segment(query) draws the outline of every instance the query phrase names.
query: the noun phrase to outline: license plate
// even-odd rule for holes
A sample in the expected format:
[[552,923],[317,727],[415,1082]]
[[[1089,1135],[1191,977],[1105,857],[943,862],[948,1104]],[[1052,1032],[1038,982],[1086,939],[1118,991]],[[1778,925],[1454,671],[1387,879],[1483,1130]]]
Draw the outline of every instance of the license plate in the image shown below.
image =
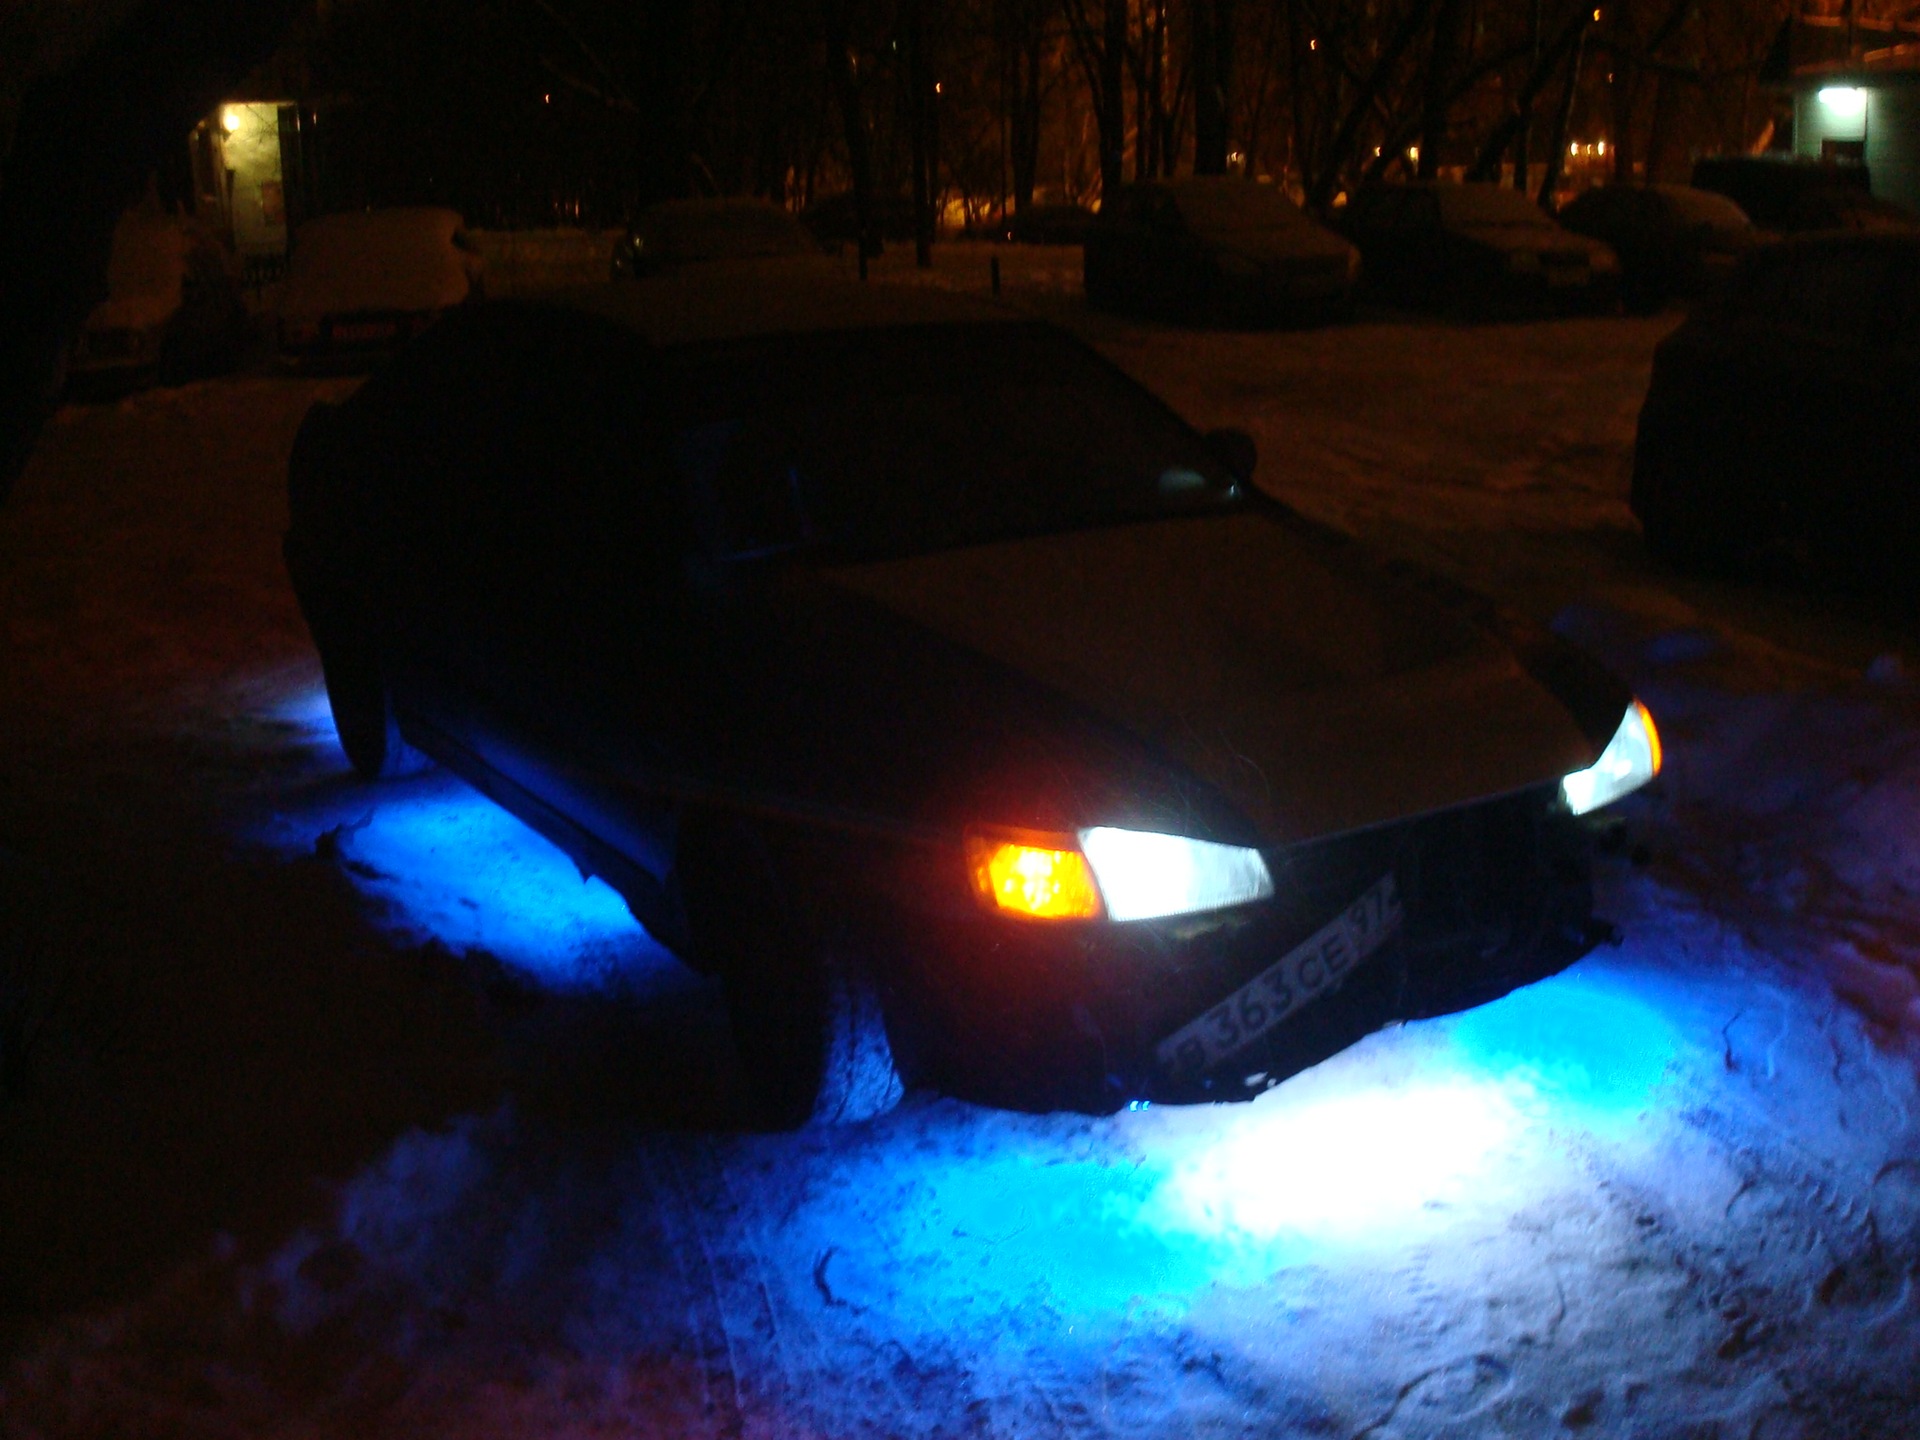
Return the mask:
[[336,341],[347,342],[381,341],[393,338],[398,328],[392,322],[360,322],[333,325],[330,336]]
[[1163,1068],[1181,1077],[1193,1077],[1225,1061],[1263,1037],[1300,1009],[1338,988],[1349,974],[1378,950],[1399,930],[1403,916],[1393,874],[1377,881],[1345,911],[1230,996],[1159,1043],[1156,1054]]

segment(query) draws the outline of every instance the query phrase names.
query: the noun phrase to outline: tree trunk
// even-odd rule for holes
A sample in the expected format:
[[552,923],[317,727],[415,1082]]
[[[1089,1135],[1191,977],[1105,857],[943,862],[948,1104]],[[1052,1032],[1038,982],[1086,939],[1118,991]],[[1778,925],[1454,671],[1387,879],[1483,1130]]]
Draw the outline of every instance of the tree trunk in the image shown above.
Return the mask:
[[[1533,118],[1533,104],[1537,90],[1528,90],[1518,108],[1518,126],[1514,146],[1513,187],[1525,193],[1529,188]],[[1531,0],[1529,23],[1529,41],[1531,49],[1530,76],[1539,70],[1541,59],[1542,29],[1541,0]]]
[[1195,141],[1194,169],[1196,174],[1225,174],[1229,150],[1233,59],[1234,17],[1232,0],[1191,0],[1192,42],[1191,72],[1193,76]]
[[1104,42],[1100,58],[1102,101],[1099,123],[1101,154],[1102,204],[1124,186],[1125,133],[1125,53],[1127,42],[1127,0],[1106,0],[1104,23]]
[[908,124],[911,155],[916,264],[921,269],[931,268],[934,215],[932,148],[932,82],[927,61],[923,0],[905,0],[903,5],[908,58]]
[[1553,201],[1566,155],[1567,137],[1590,27],[1582,15],[1568,62],[1566,82],[1557,111],[1542,187],[1538,203],[1551,213],[1556,207]]
[[823,16],[829,70],[841,110],[855,210],[856,244],[864,275],[864,260],[882,252],[873,211],[871,149],[851,49],[851,38],[843,0],[823,0]]
[[1458,38],[1464,6],[1463,0],[1439,0],[1434,26],[1423,100],[1418,176],[1429,180],[1437,174],[1441,149],[1447,133],[1448,101],[1453,74],[1457,67]]

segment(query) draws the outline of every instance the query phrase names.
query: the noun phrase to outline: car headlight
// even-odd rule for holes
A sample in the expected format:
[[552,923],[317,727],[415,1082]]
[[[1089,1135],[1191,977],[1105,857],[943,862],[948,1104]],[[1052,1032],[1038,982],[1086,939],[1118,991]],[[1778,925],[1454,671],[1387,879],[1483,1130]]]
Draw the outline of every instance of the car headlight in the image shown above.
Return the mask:
[[972,831],[967,836],[968,861],[977,895],[998,912],[1038,919],[1081,919],[1142,920],[1213,911],[1269,898],[1274,892],[1271,874],[1258,850],[1180,836],[1095,826],[1070,835]]
[[1653,717],[1641,701],[1633,701],[1611,740],[1592,766],[1562,778],[1561,792],[1571,812],[1579,816],[1611,803],[1648,783],[1661,772],[1663,758],[1662,745]]

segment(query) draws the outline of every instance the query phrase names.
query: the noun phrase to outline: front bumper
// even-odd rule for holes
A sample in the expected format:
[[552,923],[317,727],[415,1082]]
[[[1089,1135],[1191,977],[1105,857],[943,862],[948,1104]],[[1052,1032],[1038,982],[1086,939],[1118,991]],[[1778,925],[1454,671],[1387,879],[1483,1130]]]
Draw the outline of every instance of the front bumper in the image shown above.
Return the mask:
[[[1587,829],[1557,805],[1557,790],[1545,787],[1402,824],[1270,852],[1277,898],[1234,911],[1170,921],[1077,925],[953,919],[894,937],[885,977],[890,1028],[906,1068],[947,1092],[1007,1108],[1107,1113],[1132,1101],[1185,1102],[1247,1099],[1389,1023],[1466,1009],[1562,969],[1587,952],[1604,930],[1594,923]],[[1160,1043],[1231,996],[1390,875],[1400,902],[1401,923],[1380,948],[1276,1027],[1204,1069],[1161,1062]]]

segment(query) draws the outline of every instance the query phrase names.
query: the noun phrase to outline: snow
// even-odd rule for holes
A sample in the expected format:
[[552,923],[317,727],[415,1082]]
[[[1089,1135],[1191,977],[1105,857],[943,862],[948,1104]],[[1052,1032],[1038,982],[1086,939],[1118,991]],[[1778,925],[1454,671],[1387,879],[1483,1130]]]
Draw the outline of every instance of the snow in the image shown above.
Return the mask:
[[91,312],[87,324],[90,330],[153,328],[166,322],[180,306],[190,240],[182,222],[170,216],[148,213],[135,207],[124,214],[116,226],[108,269],[108,295]]
[[324,315],[379,310],[430,311],[452,306],[466,299],[480,268],[479,256],[457,247],[463,224],[457,212],[431,206],[324,215],[303,225],[296,236],[279,308],[283,319],[316,321]]
[[[1648,566],[1624,503],[1633,417],[1665,318],[1466,328],[1374,317],[1324,332],[1198,335],[1087,316],[1070,294],[1070,258],[1004,249],[1008,298],[1075,324],[1203,425],[1243,424],[1262,444],[1261,481],[1300,507],[1544,618],[1626,674],[1664,727],[1667,775],[1619,808],[1627,829],[1601,867],[1602,906],[1625,936],[1561,976],[1465,1015],[1385,1031],[1243,1107],[1150,1108],[1105,1119],[994,1113],[927,1096],[868,1126],[791,1136],[744,1133],[719,1003],[542,842],[440,775],[369,787],[346,774],[276,556],[283,456],[305,404],[346,384],[246,377],[61,413],[0,526],[0,844],[60,880],[46,920],[86,962],[25,1092],[0,1107],[0,1436],[775,1435],[1907,1436],[1920,1429],[1920,1049],[1920,701],[1907,622],[1866,603],[1675,579]],[[986,251],[953,246],[930,277],[890,253],[875,280],[986,290]]]

